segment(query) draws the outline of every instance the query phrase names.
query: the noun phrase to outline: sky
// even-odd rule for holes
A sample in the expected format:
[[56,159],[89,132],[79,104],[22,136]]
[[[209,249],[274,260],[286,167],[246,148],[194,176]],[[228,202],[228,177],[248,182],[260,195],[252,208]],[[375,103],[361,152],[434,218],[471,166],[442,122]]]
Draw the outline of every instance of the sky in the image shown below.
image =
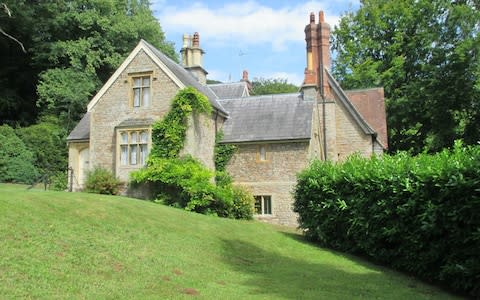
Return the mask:
[[205,51],[203,66],[208,72],[207,78],[224,82],[232,82],[240,80],[243,70],[248,70],[250,80],[257,78],[281,78],[299,86],[303,80],[303,74],[306,64],[306,57],[304,29],[308,23],[310,12],[315,12],[318,23],[318,11],[323,10],[325,14],[325,18],[332,28],[338,23],[340,16],[346,12],[358,9],[360,0],[343,0],[295,1],[279,0],[257,1],[175,0],[151,0],[154,15],[159,21],[167,40],[174,42],[176,50],[180,51],[182,44],[182,35],[186,33],[191,35],[195,32],[199,32],[200,38],[200,47]]

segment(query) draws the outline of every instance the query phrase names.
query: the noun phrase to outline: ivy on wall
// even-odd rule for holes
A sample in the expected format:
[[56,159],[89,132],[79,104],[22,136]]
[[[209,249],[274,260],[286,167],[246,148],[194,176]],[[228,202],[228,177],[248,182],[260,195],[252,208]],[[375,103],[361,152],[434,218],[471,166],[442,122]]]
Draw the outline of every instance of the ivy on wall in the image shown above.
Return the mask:
[[[207,98],[192,87],[188,87],[179,91],[173,100],[171,110],[162,120],[153,125],[152,136],[152,150],[148,160],[147,167],[131,173],[132,184],[153,183],[157,191],[157,200],[165,204],[204,214],[212,214],[224,217],[251,219],[253,215],[253,197],[248,191],[231,185],[231,178],[223,171],[215,174],[224,174],[222,183],[215,185],[211,180],[214,173],[194,158],[188,155],[180,157],[180,152],[183,148],[188,126],[188,118],[192,112],[211,114],[212,108]],[[228,160],[232,157],[235,145],[221,145],[217,142],[222,137],[218,134],[215,149],[215,166],[218,160],[220,169],[224,170]]]
[[216,135],[215,141],[214,154],[214,160],[216,172],[215,179],[217,185],[223,186],[227,186],[232,183],[232,179],[226,170],[226,167],[228,163],[237,149],[237,146],[232,144],[222,144],[220,143],[224,136],[223,131],[219,131]]
[[235,152],[237,148],[237,146],[232,144],[221,144],[220,142],[223,138],[224,135],[222,131],[219,131],[216,135],[214,153],[215,167],[217,171],[225,171],[226,166],[232,157]]
[[194,110],[197,113],[212,113],[212,108],[206,96],[205,96],[192,87],[188,87],[179,91],[173,100],[171,109],[164,119],[155,123],[152,129],[152,146],[151,157],[168,158],[177,158],[183,147],[188,124],[188,118]]

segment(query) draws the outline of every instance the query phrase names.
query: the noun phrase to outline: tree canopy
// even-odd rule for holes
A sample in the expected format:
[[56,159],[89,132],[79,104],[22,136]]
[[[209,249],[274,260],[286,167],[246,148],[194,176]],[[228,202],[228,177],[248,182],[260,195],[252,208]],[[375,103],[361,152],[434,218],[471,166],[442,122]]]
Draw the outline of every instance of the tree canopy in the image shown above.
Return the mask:
[[255,78],[252,82],[252,88],[251,95],[263,95],[272,94],[289,93],[296,92],[300,89],[292,83],[288,83],[287,79],[279,78],[272,78],[268,79],[262,78]]
[[0,67],[0,123],[27,125],[34,123],[39,115],[52,114],[59,116],[66,126],[71,129],[85,111],[87,102],[95,92],[110,76],[142,37],[171,57],[177,60],[172,43],[166,41],[160,25],[153,15],[147,0],[65,0],[46,1],[6,0],[1,2],[8,8],[11,15],[0,12],[0,28],[22,42],[28,52],[24,54],[16,41],[0,35],[0,55],[4,58]]
[[437,151],[442,148],[452,146],[455,139],[463,139],[466,144],[476,144],[480,139],[480,43],[480,23],[479,2],[471,0],[407,0],[403,1],[387,0],[362,0],[360,10],[345,14],[341,19],[338,27],[333,30],[332,47],[337,54],[333,66],[333,72],[345,89],[384,86],[387,106],[389,134],[391,150],[409,150],[413,153],[424,151]]

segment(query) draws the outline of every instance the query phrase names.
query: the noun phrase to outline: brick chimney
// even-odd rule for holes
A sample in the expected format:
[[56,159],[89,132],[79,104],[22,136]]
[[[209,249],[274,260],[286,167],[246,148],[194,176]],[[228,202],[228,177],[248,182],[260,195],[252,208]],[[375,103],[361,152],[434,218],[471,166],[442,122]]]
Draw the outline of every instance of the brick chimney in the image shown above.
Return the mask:
[[180,50],[182,57],[182,63],[185,69],[187,69],[201,84],[206,85],[206,76],[208,73],[203,67],[203,55],[205,52],[200,47],[200,38],[198,32],[195,32],[193,36],[185,34],[183,36],[183,42],[182,49]]
[[327,79],[325,69],[330,69],[330,46],[329,42],[330,36],[330,28],[329,24],[325,22],[324,11],[319,11],[319,24],[316,23],[315,16],[313,12],[310,15],[310,22],[305,28],[305,32],[307,64],[304,74],[305,74],[304,82],[302,86],[302,90],[306,99],[315,99],[317,96],[317,92],[322,96],[329,99],[331,96],[330,90]]
[[242,77],[241,81],[244,82],[246,82],[248,91],[249,93],[251,92],[253,87],[250,81],[249,82],[248,72],[247,70],[243,70]]

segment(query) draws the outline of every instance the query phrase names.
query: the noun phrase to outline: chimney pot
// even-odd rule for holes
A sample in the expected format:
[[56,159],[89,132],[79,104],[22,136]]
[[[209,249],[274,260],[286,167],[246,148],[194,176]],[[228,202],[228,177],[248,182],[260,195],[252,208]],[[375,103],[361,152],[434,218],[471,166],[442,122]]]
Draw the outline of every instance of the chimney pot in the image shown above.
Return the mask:
[[319,21],[320,23],[324,23],[325,21],[324,12],[322,9],[319,13]]
[[242,76],[242,80],[244,81],[248,81],[248,71],[246,70],[244,70]]
[[193,37],[193,41],[192,46],[195,47],[199,47],[199,33],[197,32],[195,32]]
[[312,12],[311,11],[310,18],[310,24],[315,24],[315,14]]
[[183,46],[181,47],[186,48],[189,46],[189,41],[190,39],[188,34],[183,34]]

